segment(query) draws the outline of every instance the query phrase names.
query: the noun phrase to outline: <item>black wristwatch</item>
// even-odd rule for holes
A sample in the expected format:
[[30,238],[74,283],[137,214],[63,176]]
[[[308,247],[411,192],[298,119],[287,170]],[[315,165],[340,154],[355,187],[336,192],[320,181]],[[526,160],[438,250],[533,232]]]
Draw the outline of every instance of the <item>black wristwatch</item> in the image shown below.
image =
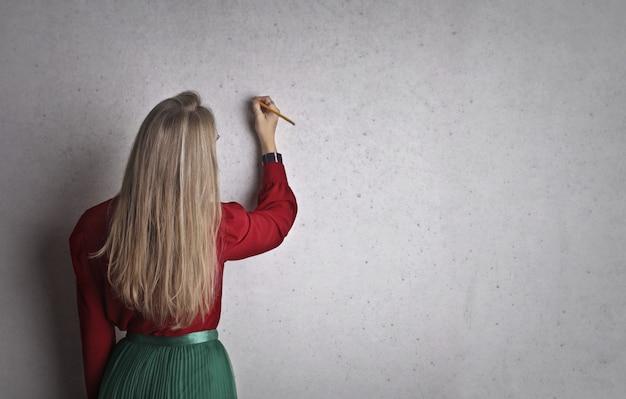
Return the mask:
[[267,153],[262,156],[262,164],[264,165],[271,162],[277,162],[282,164],[283,163],[282,159],[282,155],[279,153]]

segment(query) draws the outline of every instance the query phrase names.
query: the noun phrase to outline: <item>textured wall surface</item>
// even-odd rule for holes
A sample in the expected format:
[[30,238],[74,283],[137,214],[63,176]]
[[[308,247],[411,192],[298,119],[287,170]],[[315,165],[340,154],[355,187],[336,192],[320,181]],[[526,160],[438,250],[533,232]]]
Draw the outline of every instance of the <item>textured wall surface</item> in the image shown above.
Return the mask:
[[623,398],[626,394],[626,181],[626,3],[619,1],[275,1],[75,1],[5,0],[0,3],[0,305],[0,396],[4,398],[80,398],[83,394],[80,343],[67,238],[82,210],[116,194],[132,141],[142,119],[157,102],[188,88],[198,90],[218,118],[222,197],[252,206],[258,183],[258,147],[249,126],[248,98],[257,94],[271,94],[283,112],[296,121],[296,127],[280,122],[277,141],[301,209],[293,230],[279,250],[250,259],[227,264],[220,336],[231,354],[241,398]]

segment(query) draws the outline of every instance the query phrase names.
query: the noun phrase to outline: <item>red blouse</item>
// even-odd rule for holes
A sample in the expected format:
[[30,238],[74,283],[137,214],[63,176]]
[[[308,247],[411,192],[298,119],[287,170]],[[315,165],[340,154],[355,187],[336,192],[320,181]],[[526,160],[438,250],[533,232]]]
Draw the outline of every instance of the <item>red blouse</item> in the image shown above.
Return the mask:
[[127,308],[115,298],[107,278],[107,261],[105,257],[92,259],[88,255],[100,249],[106,240],[111,199],[88,210],[81,216],[70,237],[70,248],[77,284],[77,295],[83,353],[85,379],[89,398],[96,398],[109,354],[115,344],[115,326],[124,331],[165,336],[175,336],[203,330],[215,329],[221,317],[222,273],[225,261],[241,259],[262,253],[277,247],[284,239],[294,222],[297,210],[296,199],[288,184],[284,167],[281,163],[274,162],[263,165],[263,180],[256,209],[249,212],[237,203],[222,203],[222,219],[218,235],[219,243],[219,275],[215,299],[208,314],[202,319],[201,314],[188,328],[172,331],[166,327],[159,327]]

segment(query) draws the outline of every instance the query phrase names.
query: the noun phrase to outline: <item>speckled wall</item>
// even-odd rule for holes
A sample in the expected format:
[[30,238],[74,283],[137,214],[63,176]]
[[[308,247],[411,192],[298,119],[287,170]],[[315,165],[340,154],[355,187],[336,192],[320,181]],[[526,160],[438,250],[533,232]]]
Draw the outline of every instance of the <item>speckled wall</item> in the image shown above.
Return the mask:
[[84,395],[73,277],[67,246],[68,235],[83,210],[116,194],[131,143],[142,119],[157,102],[188,88],[198,90],[218,118],[222,197],[252,206],[258,183],[258,148],[249,126],[248,100],[254,94],[271,94],[295,127],[281,121],[277,138],[301,211],[285,244],[273,252],[227,265],[220,337],[230,352],[241,398],[623,398],[626,394],[626,181],[626,3],[619,1],[173,1],[3,1],[0,5],[0,162],[1,173],[0,298],[0,397],[5,398],[78,398]]

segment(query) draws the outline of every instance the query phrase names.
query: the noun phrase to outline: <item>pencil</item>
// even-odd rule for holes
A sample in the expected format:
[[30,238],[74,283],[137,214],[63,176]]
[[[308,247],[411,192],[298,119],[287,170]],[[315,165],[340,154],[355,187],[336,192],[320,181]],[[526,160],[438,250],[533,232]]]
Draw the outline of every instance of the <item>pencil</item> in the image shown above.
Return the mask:
[[291,120],[285,116],[278,112],[273,109],[264,103],[260,101],[258,101],[259,105],[269,111],[284,119],[285,120],[295,126],[295,123]]

